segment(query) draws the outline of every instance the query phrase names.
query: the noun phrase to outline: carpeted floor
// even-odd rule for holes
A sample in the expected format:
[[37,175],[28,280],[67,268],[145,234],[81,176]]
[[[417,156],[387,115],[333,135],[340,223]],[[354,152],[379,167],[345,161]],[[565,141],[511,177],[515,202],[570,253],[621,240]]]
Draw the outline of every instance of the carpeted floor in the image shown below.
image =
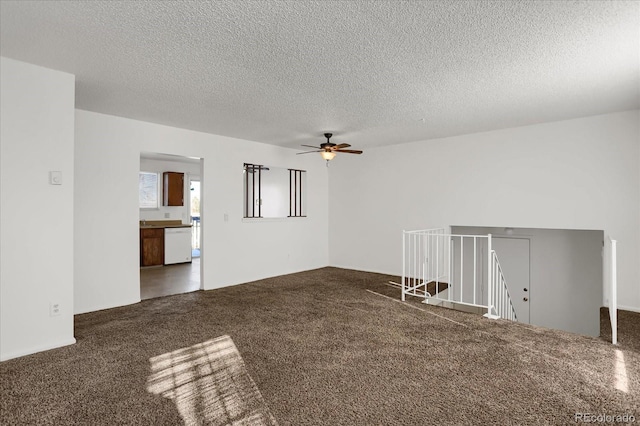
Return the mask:
[[397,277],[332,268],[325,268],[212,291],[199,292],[148,300],[135,305],[80,315],[75,320],[77,344],[0,363],[0,424],[147,424],[151,425],[196,424],[365,425],[520,424],[574,424],[575,413],[616,415],[631,414],[640,422],[640,335],[636,317],[620,318],[620,345],[616,348],[603,340],[503,321],[490,321],[478,316],[410,302],[400,304],[397,289],[384,283]]

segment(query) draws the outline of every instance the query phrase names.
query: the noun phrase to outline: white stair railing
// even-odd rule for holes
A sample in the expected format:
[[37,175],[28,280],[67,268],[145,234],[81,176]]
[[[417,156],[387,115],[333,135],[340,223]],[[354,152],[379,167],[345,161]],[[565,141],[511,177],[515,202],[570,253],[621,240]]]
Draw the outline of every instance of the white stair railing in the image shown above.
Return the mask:
[[489,291],[491,295],[492,304],[489,304],[488,311],[485,316],[489,318],[502,318],[514,321],[517,321],[517,315],[511,298],[508,289],[504,275],[498,258],[495,250],[491,250],[491,259],[492,281],[489,287]]
[[444,228],[409,231],[403,231],[403,255],[402,297],[403,302],[406,295],[429,297],[433,296],[427,289],[429,283],[435,283],[436,288],[435,295],[440,292],[440,283],[445,281],[444,269],[445,261],[442,246],[444,239]]
[[445,302],[486,309],[488,318],[501,318],[516,320],[516,315],[497,256],[491,248],[491,235],[466,235],[446,234],[443,228],[410,231],[403,231],[403,267],[401,284],[401,300],[405,300],[406,295],[424,297],[424,303],[441,304]]

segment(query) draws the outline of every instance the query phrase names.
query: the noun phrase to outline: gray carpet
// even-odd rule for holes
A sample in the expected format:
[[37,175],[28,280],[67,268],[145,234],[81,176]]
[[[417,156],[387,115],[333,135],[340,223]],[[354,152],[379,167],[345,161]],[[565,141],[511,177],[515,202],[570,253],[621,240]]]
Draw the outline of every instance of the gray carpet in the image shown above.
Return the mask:
[[532,424],[574,424],[574,413],[634,415],[640,421],[640,353],[637,346],[638,326],[627,327],[621,317],[619,347],[613,347],[604,340],[502,321],[493,321],[469,314],[424,305],[414,301],[404,304],[398,302],[399,290],[384,283],[397,277],[332,268],[325,268],[227,288],[148,300],[135,305],[76,316],[75,345],[0,363],[0,424],[207,424],[354,425]]

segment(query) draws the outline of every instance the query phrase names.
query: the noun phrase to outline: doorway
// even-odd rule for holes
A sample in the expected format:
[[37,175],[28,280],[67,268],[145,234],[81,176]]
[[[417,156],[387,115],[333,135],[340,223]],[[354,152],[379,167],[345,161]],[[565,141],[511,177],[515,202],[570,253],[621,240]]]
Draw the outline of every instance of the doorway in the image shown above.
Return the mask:
[[201,253],[201,225],[200,227],[201,219],[201,188],[200,181],[198,180],[191,179],[190,184],[190,211],[192,227],[192,258],[199,258]]
[[[202,289],[201,261],[202,257],[201,240],[202,229],[201,224],[202,175],[203,163],[202,159],[159,153],[142,152],[140,156],[140,172],[146,176],[146,186],[140,188],[140,197],[146,199],[146,204],[140,204],[139,216],[140,226],[140,294],[141,300],[196,291]],[[154,256],[150,263],[147,251],[151,245]],[[155,204],[151,205],[150,199],[155,199]],[[163,199],[170,192],[168,201]],[[155,186],[148,181],[156,182]],[[175,196],[176,191],[180,196]]]

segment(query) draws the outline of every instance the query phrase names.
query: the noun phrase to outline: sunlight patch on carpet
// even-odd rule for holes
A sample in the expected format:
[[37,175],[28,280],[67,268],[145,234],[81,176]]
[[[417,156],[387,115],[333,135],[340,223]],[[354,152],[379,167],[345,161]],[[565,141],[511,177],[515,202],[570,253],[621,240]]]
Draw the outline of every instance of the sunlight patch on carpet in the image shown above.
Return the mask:
[[249,426],[268,425],[277,425],[254,382],[247,372],[243,361],[235,345],[228,335],[150,358],[151,374],[147,381],[147,391],[173,400],[186,425],[200,424],[217,425],[245,425]]
[[627,371],[623,353],[620,349],[616,349],[615,374],[615,388],[623,392],[628,393],[628,382]]

